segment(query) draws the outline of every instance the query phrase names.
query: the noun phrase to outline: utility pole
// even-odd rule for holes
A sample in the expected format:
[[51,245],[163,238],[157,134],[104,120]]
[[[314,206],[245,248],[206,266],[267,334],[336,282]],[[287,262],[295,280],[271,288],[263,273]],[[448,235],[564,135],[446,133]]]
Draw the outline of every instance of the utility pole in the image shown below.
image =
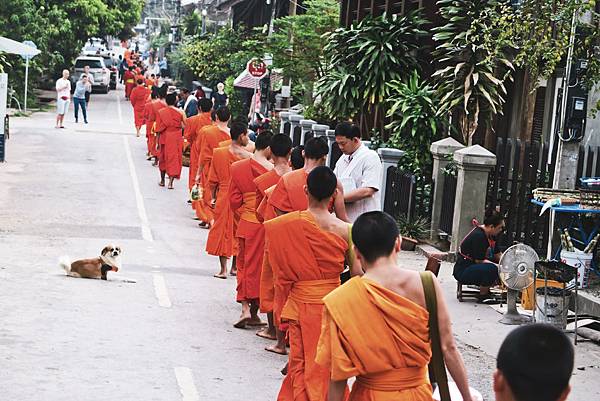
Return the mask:
[[[289,96],[285,98],[284,108],[289,110],[291,102],[291,77],[284,77],[283,87],[287,86],[289,89]],[[288,16],[296,16],[297,5],[296,0],[289,0],[289,5]],[[290,59],[293,55],[293,30],[291,27],[288,32],[288,38],[291,46],[290,49]]]

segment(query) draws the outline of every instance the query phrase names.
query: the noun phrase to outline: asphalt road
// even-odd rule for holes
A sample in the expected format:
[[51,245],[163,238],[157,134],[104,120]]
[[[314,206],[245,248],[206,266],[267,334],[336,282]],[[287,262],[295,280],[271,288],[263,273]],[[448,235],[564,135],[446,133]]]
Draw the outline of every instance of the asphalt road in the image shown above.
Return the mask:
[[[173,191],[158,187],[159,173],[145,158],[145,138],[136,138],[131,107],[119,90],[106,95],[94,94],[90,104],[89,124],[75,124],[71,109],[64,130],[54,129],[54,112],[36,113],[32,117],[11,119],[11,138],[7,145],[7,163],[0,164],[0,399],[8,401],[45,401],[172,400],[275,401],[282,377],[279,372],[286,358],[262,351],[267,341],[255,336],[254,330],[237,330],[231,326],[240,313],[235,300],[235,279],[217,280],[211,276],[218,271],[218,261],[204,253],[207,231],[198,228],[187,202],[187,168]],[[471,385],[481,391],[486,400],[494,400],[491,384],[498,347],[512,327],[498,324],[499,315],[489,307],[456,302],[450,264],[444,264],[440,276],[453,320],[453,328],[466,364]],[[73,259],[95,257],[108,242],[123,247],[123,269],[110,275],[108,281],[67,278],[57,264],[59,257],[67,254]],[[591,400],[600,398],[600,351],[589,342],[578,345],[572,400]],[[426,260],[412,253],[402,253],[401,262],[404,267],[422,270]]]

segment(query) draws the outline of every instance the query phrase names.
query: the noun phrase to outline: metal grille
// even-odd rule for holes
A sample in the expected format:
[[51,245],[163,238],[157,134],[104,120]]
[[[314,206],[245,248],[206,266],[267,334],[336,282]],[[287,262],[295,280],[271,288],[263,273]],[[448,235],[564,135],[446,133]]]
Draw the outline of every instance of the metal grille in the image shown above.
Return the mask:
[[457,177],[453,174],[444,175],[444,180],[442,198],[442,207],[440,213],[440,218],[439,229],[448,235],[452,234],[456,191],[457,183]]
[[301,141],[301,134],[302,130],[300,126],[298,125],[294,127],[292,141],[293,139],[293,146],[299,146]]
[[413,199],[416,180],[414,175],[402,171],[397,167],[392,166],[388,168],[385,192],[384,211],[391,215],[396,219],[402,215],[410,217],[409,215],[414,204]]

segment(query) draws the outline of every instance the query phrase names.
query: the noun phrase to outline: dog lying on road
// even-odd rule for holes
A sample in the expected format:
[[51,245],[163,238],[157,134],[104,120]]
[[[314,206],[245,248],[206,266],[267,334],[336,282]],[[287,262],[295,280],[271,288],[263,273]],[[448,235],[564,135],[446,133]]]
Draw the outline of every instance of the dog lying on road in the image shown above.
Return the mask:
[[71,262],[68,256],[61,257],[58,264],[65,269],[66,275],[71,277],[107,280],[107,272],[112,271],[117,272],[120,265],[121,248],[119,246],[109,245],[102,249],[100,256],[96,258],[78,260],[71,263]]

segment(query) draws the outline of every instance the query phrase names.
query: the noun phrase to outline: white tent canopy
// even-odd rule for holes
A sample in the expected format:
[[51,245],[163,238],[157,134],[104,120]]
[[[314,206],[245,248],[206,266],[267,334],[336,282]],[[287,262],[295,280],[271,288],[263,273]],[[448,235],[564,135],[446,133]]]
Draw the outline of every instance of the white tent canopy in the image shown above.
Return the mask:
[[32,47],[28,45],[5,37],[0,36],[0,52],[3,52],[11,54],[15,54],[31,58],[41,53],[41,51]]

